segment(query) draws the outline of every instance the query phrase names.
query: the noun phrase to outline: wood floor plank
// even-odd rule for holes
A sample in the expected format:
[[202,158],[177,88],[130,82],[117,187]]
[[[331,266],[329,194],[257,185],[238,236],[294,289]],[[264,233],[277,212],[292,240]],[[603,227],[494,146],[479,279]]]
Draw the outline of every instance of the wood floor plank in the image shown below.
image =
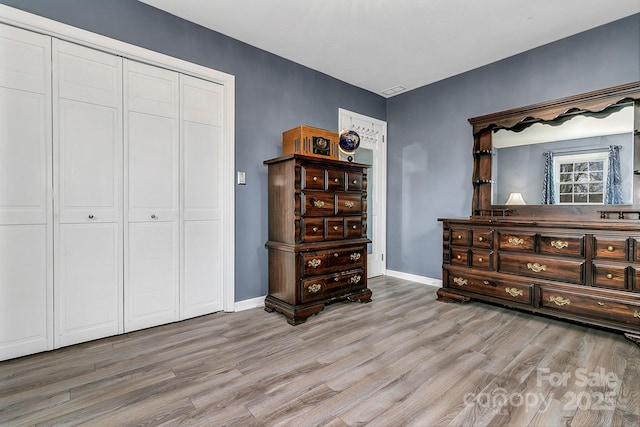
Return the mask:
[[[0,426],[58,425],[235,426],[420,426],[585,426],[640,426],[640,348],[617,333],[533,315],[486,303],[446,304],[436,301],[436,288],[396,278],[382,277],[368,281],[374,298],[369,304],[336,303],[294,328],[281,315],[258,308],[235,313],[218,313],[25,357],[0,362]],[[605,411],[569,403],[572,393],[593,396],[608,390],[612,393],[613,409]],[[621,379],[615,387],[578,384],[576,375],[602,370]],[[512,397],[541,394],[549,404],[490,401],[503,390]],[[539,375],[570,375],[570,379],[556,383]],[[486,405],[477,404],[480,395],[487,397]]]

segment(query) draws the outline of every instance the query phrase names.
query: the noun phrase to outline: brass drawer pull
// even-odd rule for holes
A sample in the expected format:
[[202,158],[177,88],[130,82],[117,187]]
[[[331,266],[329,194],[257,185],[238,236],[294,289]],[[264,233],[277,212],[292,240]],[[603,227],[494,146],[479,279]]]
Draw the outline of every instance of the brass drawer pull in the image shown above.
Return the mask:
[[527,263],[527,268],[533,271],[533,272],[537,272],[546,271],[547,268],[546,265],[544,265],[537,263]]
[[355,185],[358,183],[357,179],[355,179],[351,182]]
[[359,275],[354,275],[356,276],[352,276],[349,281],[351,282],[349,283],[355,284],[359,283],[361,279],[361,276]]
[[607,247],[607,251],[612,252],[614,251],[614,247],[610,245]]
[[606,273],[606,278],[609,279],[613,279],[613,274],[609,273],[607,275]]
[[461,255],[457,255],[456,257],[458,260],[462,259],[462,256]]
[[634,310],[633,317],[636,318],[640,318],[640,312],[636,310]]
[[484,240],[484,239],[482,236],[478,238],[478,241],[483,242]]
[[353,253],[350,255],[350,259],[353,261],[357,261],[360,260],[361,256],[361,254],[359,253]]
[[334,253],[334,257],[337,257],[335,258],[339,257],[339,253]]
[[320,291],[322,287],[321,284],[316,283],[311,285],[310,284],[309,288],[308,288],[311,293],[316,293]]
[[314,233],[318,231],[318,228],[317,227],[313,227],[312,230]]
[[518,290],[517,288],[512,288],[506,287],[508,288],[505,288],[506,293],[507,293],[513,297],[522,296],[524,295],[522,290]]
[[350,201],[346,201],[345,203],[345,207],[350,208],[352,208],[354,206],[354,202]]
[[464,286],[468,284],[468,283],[467,279],[462,278],[458,277],[454,277],[453,280],[454,283],[459,286]]
[[599,301],[596,303],[600,306],[604,306],[606,304],[603,302]]
[[481,257],[479,257],[478,260],[478,262],[482,263],[483,262],[483,258]]
[[550,302],[552,302],[559,306],[570,305],[570,300],[568,299],[566,299],[560,296],[550,296],[549,298]]
[[550,244],[553,247],[557,249],[560,249],[567,248],[569,244],[567,241],[551,241]]
[[358,227],[357,225],[353,225],[352,227],[355,231]]
[[313,181],[317,181],[318,179],[318,177],[314,176],[313,179]]
[[319,259],[313,259],[308,261],[308,266],[312,268],[316,268],[321,265],[321,260]]
[[521,238],[513,237],[509,237],[508,242],[513,245],[516,246],[522,245],[524,242],[525,241]]
[[340,182],[339,181],[339,178],[335,178],[334,181],[336,183]]
[[340,228],[338,226],[333,226],[334,231],[336,231]]
[[314,200],[313,203],[314,206],[320,208],[324,207],[325,203],[324,201],[320,200]]
[[458,239],[462,239],[462,235],[458,235],[457,238]]

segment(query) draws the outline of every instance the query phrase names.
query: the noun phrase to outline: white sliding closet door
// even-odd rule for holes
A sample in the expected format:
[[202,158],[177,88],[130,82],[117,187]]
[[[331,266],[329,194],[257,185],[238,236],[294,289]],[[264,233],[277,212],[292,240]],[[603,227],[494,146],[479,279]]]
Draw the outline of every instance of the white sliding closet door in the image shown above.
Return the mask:
[[58,171],[54,177],[54,187],[57,198],[55,224],[54,275],[55,347],[63,346],[107,336],[122,333],[123,313],[122,164],[122,61],[119,57],[54,39],[53,50],[54,102],[54,169]]
[[52,186],[51,175],[51,41],[49,37],[0,24],[0,360],[16,357],[53,348],[53,317],[52,218],[50,191]]
[[125,60],[125,187],[127,194],[125,205],[127,219],[125,229],[125,332],[179,320],[179,119],[178,73],[133,61]]
[[182,229],[181,280],[181,319],[189,318],[223,309],[223,209],[223,125],[224,87],[218,84],[188,76],[180,75],[181,111],[182,115],[181,140],[182,175],[181,186]]

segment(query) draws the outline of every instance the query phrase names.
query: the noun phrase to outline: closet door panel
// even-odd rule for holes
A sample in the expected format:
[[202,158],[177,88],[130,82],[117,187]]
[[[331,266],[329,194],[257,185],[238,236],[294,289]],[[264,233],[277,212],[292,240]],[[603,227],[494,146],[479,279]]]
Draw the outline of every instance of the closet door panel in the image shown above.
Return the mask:
[[125,63],[125,94],[126,116],[125,123],[126,205],[127,219],[125,231],[125,330],[130,331],[179,320],[179,130],[178,73],[128,60]]
[[181,200],[183,224],[183,242],[181,308],[181,318],[187,318],[223,309],[222,298],[222,180],[220,162],[222,155],[223,116],[222,111],[223,98],[221,85],[187,76],[181,76],[182,134],[182,187]]
[[51,38],[42,35],[0,24],[0,360],[21,356],[53,348],[53,219],[51,195],[52,186],[51,87]]
[[122,58],[54,39],[53,48],[54,104],[54,148],[55,192],[59,198],[56,207],[54,265],[55,347],[62,346],[122,333],[123,329],[123,215],[122,211],[123,159],[122,100]]
[[118,310],[122,299],[121,274],[120,227],[115,223],[104,223],[100,224],[64,224],[60,226],[56,256],[59,258],[56,285],[56,315],[57,346],[63,346],[117,334],[121,332],[120,328],[122,312]]

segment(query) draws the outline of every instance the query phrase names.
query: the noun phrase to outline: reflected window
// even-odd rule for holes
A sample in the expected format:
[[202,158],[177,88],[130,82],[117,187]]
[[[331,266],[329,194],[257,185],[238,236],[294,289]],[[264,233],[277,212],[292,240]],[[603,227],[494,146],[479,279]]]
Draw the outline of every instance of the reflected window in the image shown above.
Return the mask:
[[556,188],[557,200],[559,204],[603,204],[606,192],[606,181],[608,165],[608,152],[597,152],[595,153],[590,153],[566,155],[556,155],[554,158],[554,166],[556,181]]

